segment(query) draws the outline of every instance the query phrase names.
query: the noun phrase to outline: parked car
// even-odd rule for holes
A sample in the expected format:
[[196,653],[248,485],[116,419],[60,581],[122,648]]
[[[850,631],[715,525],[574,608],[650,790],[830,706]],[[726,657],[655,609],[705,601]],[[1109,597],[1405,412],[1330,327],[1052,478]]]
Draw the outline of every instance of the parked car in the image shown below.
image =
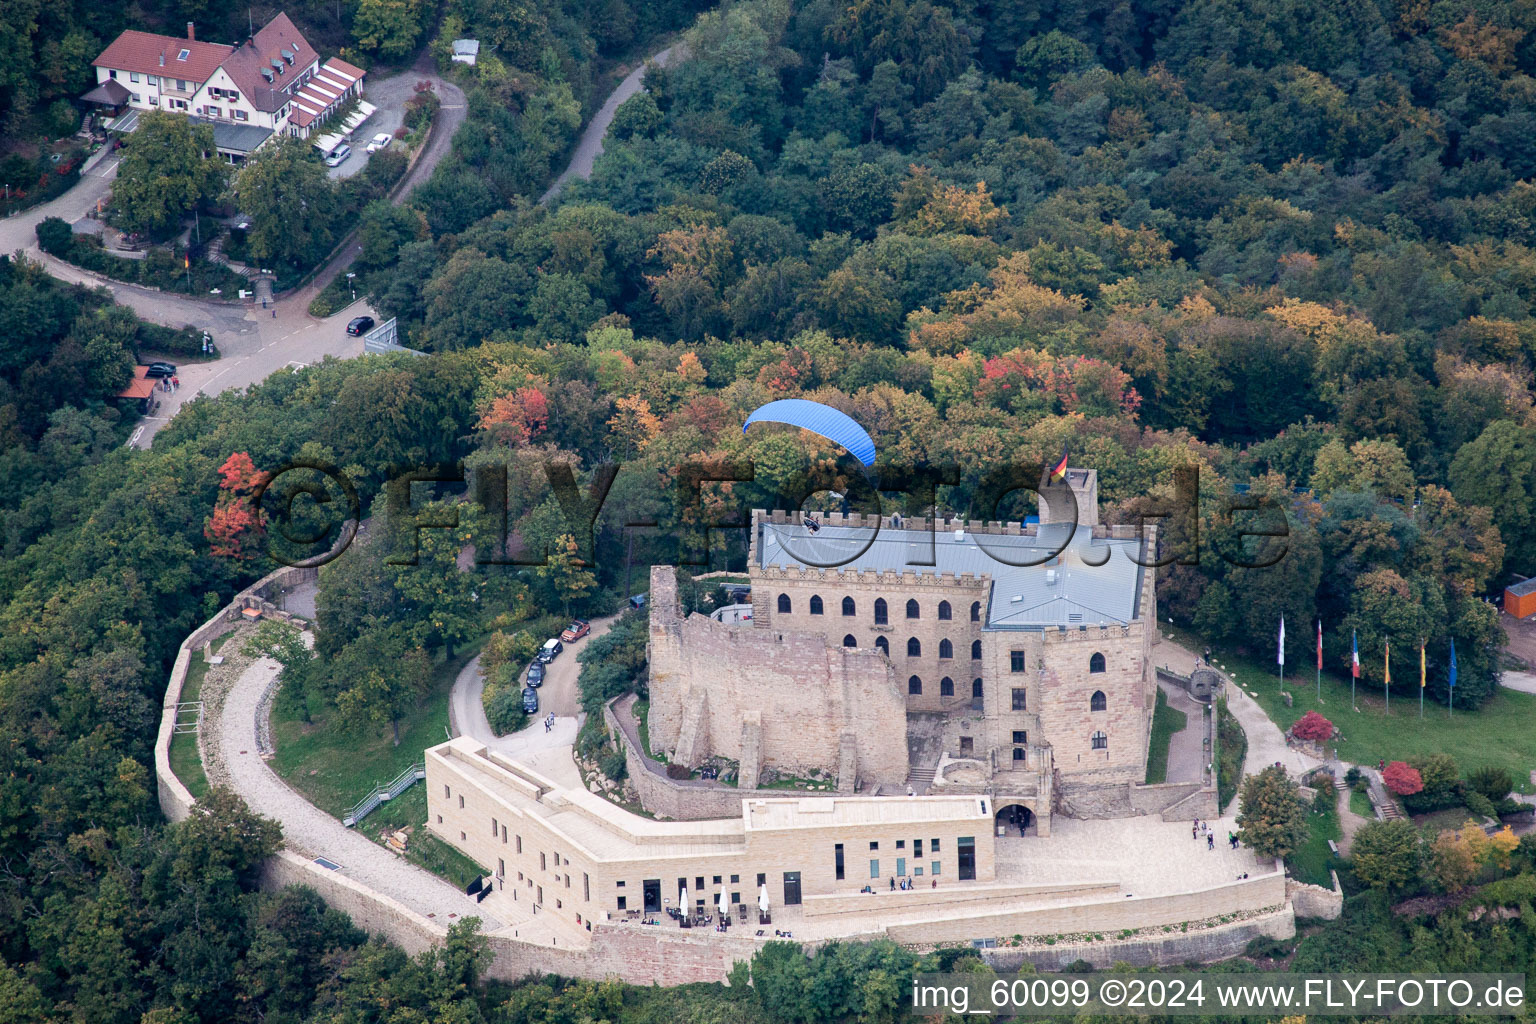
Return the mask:
[[147,365],[145,371],[145,377],[152,379],[175,376],[178,372],[176,365],[158,360]]
[[375,321],[372,317],[366,316],[360,316],[350,320],[346,328],[346,333],[350,336],[358,336],[363,334],[372,329],[375,325]]
[[590,631],[590,624],[587,620],[575,619],[560,636],[560,640],[565,643],[572,643],[587,635]]
[[393,135],[389,133],[377,133],[369,142],[366,147],[366,152],[372,154],[388,147],[393,139]]
[[525,687],[522,693],[522,700],[523,710],[529,714],[536,714],[539,710],[539,702],[537,690],[531,687]]
[[564,648],[560,640],[552,638],[546,642],[538,653],[537,659],[540,663],[547,664],[553,661],[555,657],[559,655]]
[[329,155],[325,157],[325,164],[329,167],[334,168],[346,161],[351,154],[351,147],[344,143],[335,148]]
[[529,667],[527,673],[527,682],[528,686],[537,688],[541,686],[543,681],[546,669],[545,664],[535,660]]

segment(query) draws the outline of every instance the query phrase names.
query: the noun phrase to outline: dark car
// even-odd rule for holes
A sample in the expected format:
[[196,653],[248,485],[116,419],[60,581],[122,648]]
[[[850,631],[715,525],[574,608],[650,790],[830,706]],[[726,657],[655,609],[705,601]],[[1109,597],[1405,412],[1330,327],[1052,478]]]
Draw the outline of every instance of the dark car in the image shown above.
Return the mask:
[[541,648],[537,656],[537,661],[544,664],[552,662],[563,650],[563,645],[558,638],[550,638]]
[[178,371],[176,366],[167,362],[157,361],[147,365],[145,369],[145,377],[153,379],[175,376]]
[[540,687],[543,681],[546,669],[543,663],[536,661],[529,666],[527,674],[527,684],[531,687]]
[[349,336],[359,336],[372,329],[375,325],[375,321],[372,317],[366,316],[360,316],[351,320],[347,325],[346,332]]
[[522,702],[523,710],[529,714],[536,714],[539,710],[539,702],[537,690],[531,687],[526,687],[522,692]]

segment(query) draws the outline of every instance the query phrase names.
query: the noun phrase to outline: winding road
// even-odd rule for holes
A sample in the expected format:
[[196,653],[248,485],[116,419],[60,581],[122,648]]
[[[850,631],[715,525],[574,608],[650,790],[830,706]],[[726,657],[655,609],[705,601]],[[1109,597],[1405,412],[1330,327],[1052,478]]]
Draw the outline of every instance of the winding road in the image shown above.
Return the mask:
[[[133,309],[142,319],[172,327],[190,326],[212,333],[221,354],[215,361],[180,364],[181,390],[161,396],[156,416],[145,417],[128,442],[132,447],[149,448],[156,434],[189,399],[253,385],[284,368],[298,369],[329,357],[350,358],[363,354],[362,340],[345,334],[345,322],[358,315],[378,316],[362,298],[327,318],[315,318],[307,312],[311,300],[354,261],[361,247],[351,242],[335,255],[308,285],[275,301],[270,309],[234,302],[182,296],[109,279],[80,269],[39,252],[35,228],[44,218],[56,216],[73,223],[108,196],[119,160],[109,156],[83,174],[78,185],[56,199],[0,221],[0,253],[21,252],[61,280],[107,289],[118,303]],[[398,205],[431,174],[451,149],[452,139],[467,114],[463,91],[432,73],[426,52],[408,75],[431,82],[442,101],[438,121],[423,153],[395,190],[392,200]],[[618,106],[642,87],[646,64],[632,71],[612,92],[584,130],[568,164],[540,201],[551,202],[571,179],[589,177]],[[677,51],[673,46],[659,51],[650,61],[664,66]]]

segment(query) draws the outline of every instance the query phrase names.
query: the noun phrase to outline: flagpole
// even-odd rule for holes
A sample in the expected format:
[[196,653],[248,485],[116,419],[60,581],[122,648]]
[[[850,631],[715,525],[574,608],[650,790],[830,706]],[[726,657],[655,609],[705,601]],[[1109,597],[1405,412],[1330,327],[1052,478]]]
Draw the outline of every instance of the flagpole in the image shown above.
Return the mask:
[[1389,714],[1390,708],[1390,642],[1387,641],[1385,647],[1384,676],[1384,695],[1385,711]]
[[1319,619],[1318,624],[1318,634],[1317,657],[1316,671],[1317,677],[1317,698],[1320,705],[1322,704],[1320,680],[1322,661],[1322,634],[1321,623]]

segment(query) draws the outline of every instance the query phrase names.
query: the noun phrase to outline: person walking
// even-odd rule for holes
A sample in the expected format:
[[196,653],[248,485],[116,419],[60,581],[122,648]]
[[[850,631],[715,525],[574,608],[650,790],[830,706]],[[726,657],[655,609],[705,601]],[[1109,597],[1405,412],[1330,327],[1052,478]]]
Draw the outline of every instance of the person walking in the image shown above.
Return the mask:
[[895,880],[894,876],[890,876],[890,891],[895,891],[896,887]]
[[1229,840],[1231,849],[1235,851],[1238,847],[1239,843],[1238,837],[1233,833],[1229,832]]
[[1214,851],[1214,834],[1207,834],[1208,850]]

